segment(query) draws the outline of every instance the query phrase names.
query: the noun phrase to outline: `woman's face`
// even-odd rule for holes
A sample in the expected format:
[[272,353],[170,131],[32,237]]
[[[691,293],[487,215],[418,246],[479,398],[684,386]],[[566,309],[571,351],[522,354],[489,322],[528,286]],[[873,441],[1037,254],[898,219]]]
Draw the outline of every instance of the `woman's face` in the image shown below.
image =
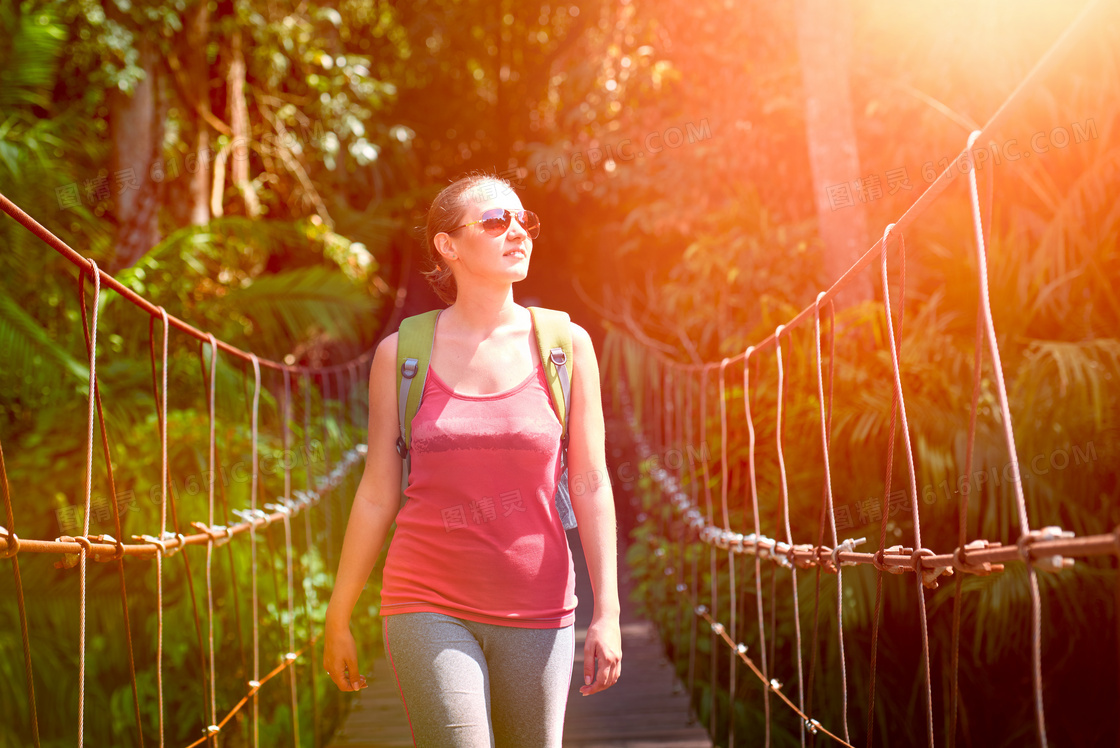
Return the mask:
[[523,207],[517,195],[502,183],[487,182],[473,188],[465,193],[467,209],[459,224],[471,224],[450,232],[437,235],[437,245],[454,272],[457,284],[461,287],[474,281],[497,281],[508,283],[523,280],[527,275],[534,241],[516,219],[512,218],[507,230],[496,234],[477,223],[486,211],[506,209],[512,212],[522,211]]

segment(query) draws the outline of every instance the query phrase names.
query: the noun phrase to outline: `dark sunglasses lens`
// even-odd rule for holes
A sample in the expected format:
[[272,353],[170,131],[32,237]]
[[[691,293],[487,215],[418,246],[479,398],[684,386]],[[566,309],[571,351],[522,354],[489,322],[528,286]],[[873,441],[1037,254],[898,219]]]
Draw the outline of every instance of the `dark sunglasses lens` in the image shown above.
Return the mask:
[[509,228],[511,216],[507,210],[497,209],[496,210],[486,211],[481,218],[481,224],[484,229],[489,232],[502,232]]
[[525,210],[516,215],[518,221],[531,238],[536,238],[540,230],[540,223],[539,218],[535,213]]

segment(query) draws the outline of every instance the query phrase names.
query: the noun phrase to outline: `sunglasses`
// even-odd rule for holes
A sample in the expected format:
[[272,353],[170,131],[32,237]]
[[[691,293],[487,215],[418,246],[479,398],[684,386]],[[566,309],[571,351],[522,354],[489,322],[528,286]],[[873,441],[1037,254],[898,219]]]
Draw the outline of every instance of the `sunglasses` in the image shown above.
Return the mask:
[[484,212],[479,220],[462,225],[448,231],[448,233],[476,224],[481,223],[484,230],[493,236],[498,236],[509,229],[512,219],[516,218],[520,226],[526,231],[530,238],[536,238],[540,230],[540,224],[539,217],[534,213],[528,210],[512,211],[505,209],[496,208]]

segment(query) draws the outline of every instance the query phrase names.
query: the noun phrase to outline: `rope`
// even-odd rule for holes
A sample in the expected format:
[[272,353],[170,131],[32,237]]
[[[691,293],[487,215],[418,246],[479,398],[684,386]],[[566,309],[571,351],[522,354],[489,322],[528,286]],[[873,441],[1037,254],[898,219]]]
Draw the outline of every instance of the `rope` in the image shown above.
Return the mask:
[[[0,193],[0,209],[77,267],[83,273],[88,271],[93,261],[76,251],[30,216],[4,195]],[[94,272],[105,287],[114,291],[130,303],[152,316],[161,315],[161,308],[133,291],[108,274],[94,267]],[[371,362],[376,350],[374,346],[350,361],[328,367],[313,368],[290,365],[268,359],[258,359],[259,363],[267,368],[297,372],[329,372],[338,371],[358,362]],[[198,329],[173,315],[167,317],[173,326],[202,342],[208,342],[209,333]],[[218,339],[218,348],[247,363],[253,354]]]
[[[89,365],[88,426],[83,526],[82,537],[88,536],[91,503],[95,397],[96,389],[96,353],[98,310],[100,294],[100,276],[95,260],[89,259],[89,265],[94,282],[94,302],[93,306],[89,348]],[[86,565],[87,557],[86,553],[87,547],[82,545],[79,552],[80,574],[80,621],[79,644],[78,725],[78,748],[84,746],[85,668],[87,570]],[[83,292],[80,284],[78,292]]]
[[40,748],[40,742],[34,686],[34,681],[25,603],[19,566],[18,553],[20,549],[20,541],[15,533],[16,525],[11,502],[10,491],[3,452],[2,444],[0,444],[0,482],[4,500],[7,528],[0,528],[0,536],[5,540],[5,551],[0,557],[11,559],[20,622],[30,719],[32,727],[32,735],[35,748]]
[[[259,409],[259,400],[261,385],[260,362],[255,354],[251,357],[254,373],[254,386],[251,423],[252,447],[251,511],[254,522],[250,531],[251,563],[251,580],[252,612],[251,617],[253,629],[253,679],[250,685],[260,682],[259,669],[259,656],[260,652],[258,610],[258,578],[255,521],[258,517],[257,502],[259,478],[258,435]],[[259,748],[259,701],[255,689],[251,692],[253,709],[253,727],[252,734],[253,748]]]
[[[753,346],[747,348],[744,359],[744,394],[745,414],[748,431],[748,459],[751,506],[753,515],[754,538],[761,537],[760,520],[758,504],[755,452],[755,432],[751,413],[750,396],[750,358],[755,349]],[[762,663],[761,673],[763,682],[768,682],[769,667],[767,662],[766,643],[761,576],[761,555],[755,554],[755,574],[758,622]],[[764,745],[768,748],[770,744],[770,707],[769,690],[764,688],[764,702],[765,732]]]
[[[309,660],[311,667],[311,690],[314,748],[321,748],[320,723],[317,694],[317,658],[314,646],[314,638],[310,641],[311,653]],[[310,442],[311,380],[310,375],[305,374],[306,380],[304,388],[304,448],[307,455],[311,455]],[[305,552],[310,557],[313,540],[310,512],[304,514],[305,524],[304,534],[305,544]],[[309,597],[306,584],[303,588],[305,613],[309,635],[313,628],[313,622]],[[306,490],[310,493],[314,480],[314,474],[312,461],[308,459],[305,466]],[[306,581],[306,569],[303,577]]]
[[243,696],[240,700],[221,721],[206,727],[206,735],[185,747],[188,748],[195,748],[210,739],[216,739],[218,734],[251,698],[256,701],[258,692],[263,685],[280,673],[286,670],[317,641],[318,635],[312,637],[308,645],[298,652],[285,654],[280,664],[259,680],[249,681],[250,692]]
[[154,335],[154,316],[149,319],[149,339],[152,367],[153,387],[161,447],[160,499],[160,532],[158,541],[152,542],[153,547],[157,550],[156,560],[157,576],[157,679],[159,746],[164,748],[164,708],[162,666],[163,626],[162,577],[162,561],[166,551],[165,540],[167,536],[167,508],[169,473],[167,443],[167,374],[169,329],[168,316],[162,306],[158,310],[163,324],[162,343],[162,387],[157,387]]
[[[689,648],[688,679],[689,698],[691,703],[692,695],[695,691],[695,671],[697,624],[695,617],[691,618]],[[693,610],[698,606],[699,572],[699,553],[692,555],[690,560],[691,582],[688,588],[691,592],[690,604]],[[687,437],[690,447],[694,442],[693,387],[691,382],[686,382],[687,404]],[[698,484],[694,461],[689,459],[689,485],[693,506],[698,503]],[[695,518],[699,519],[698,513]]]
[[[885,571],[893,571],[880,562],[876,563],[876,598],[875,609],[872,620],[872,634],[869,687],[867,743],[867,748],[872,748],[873,742],[877,646],[882,597],[882,576]],[[877,558],[881,559],[886,548],[886,538],[891,490],[899,397],[898,390],[892,390],[892,399],[887,451],[886,470],[884,480],[884,505],[880,521],[880,531]],[[897,336],[901,341],[905,308],[905,243],[904,235],[900,234],[900,285],[898,327]],[[893,321],[888,314],[887,321],[888,325],[894,325]]]
[[[728,505],[729,467],[727,440],[727,405],[725,376],[727,359],[720,365],[718,381],[720,401],[721,447],[721,497],[723,528],[730,533],[730,523]],[[728,711],[729,748],[734,748],[735,740],[735,712],[733,706],[735,701],[737,676],[736,669],[737,656],[732,650],[729,662],[729,696],[728,703],[732,706]],[[729,607],[731,636],[736,636],[736,615],[737,605],[734,555],[728,550],[729,577],[728,582],[730,594]]]
[[[837,532],[831,475],[829,441],[829,428],[831,405],[831,354],[830,358],[830,378],[829,413],[826,413],[820,339],[820,320],[819,307],[823,294],[817,296],[817,310],[814,316],[814,345],[817,374],[818,397],[820,413],[822,454],[823,458],[825,506],[832,538],[834,563],[837,580],[837,632],[840,666],[842,698],[842,724],[845,742],[850,740],[848,721],[848,694],[843,622],[843,586],[841,565],[836,557],[838,550],[841,546]],[[792,538],[786,540],[792,545]]]
[[991,313],[984,232],[980,208],[976,172],[972,158],[972,148],[982,132],[978,130],[971,133],[968,139],[966,149],[970,163],[974,167],[969,169],[969,189],[976,240],[978,277],[980,282],[980,309],[984,322],[997,390],[1001,423],[1011,464],[1014,496],[1020,524],[1020,547],[1024,549],[1024,558],[1028,569],[1032,619],[1031,637],[1032,641],[1032,671],[1037,729],[1040,743],[1045,748],[1048,743],[1046,734],[1042,688],[1041,653],[1041,603],[1036,570],[1031,562],[1030,545],[1031,535],[1019,467],[1008,398],[999,349]]
[[[951,689],[950,728],[947,741],[950,748],[956,744],[957,723],[960,699],[959,682],[959,652],[961,608],[963,603],[962,592],[963,574],[958,574],[955,578],[953,616],[951,642]],[[973,386],[971,400],[964,471],[964,475],[972,475],[975,435],[979,400],[981,389],[983,330],[983,316],[978,300],[974,349]],[[967,540],[967,520],[971,489],[971,480],[967,488],[961,487],[958,514],[959,525],[958,546],[964,548]],[[988,186],[988,215],[991,216],[992,180],[990,176],[986,181]]]
[[[782,348],[780,343],[783,326],[779,325],[775,332],[777,373],[776,414],[775,435],[779,473],[779,496],[781,511],[783,516],[786,541],[792,550],[793,542],[790,524],[787,476],[782,443],[782,435],[784,392],[784,372]],[[802,652],[797,574],[797,565],[789,562],[793,596],[796,658],[797,664],[798,702],[799,711],[804,711],[804,690]],[[799,726],[800,745],[805,746],[805,726],[803,721]],[[841,671],[843,674],[843,650],[841,637]],[[848,740],[846,723],[845,719],[845,741]]]
[[[892,362],[893,375],[910,482],[911,511],[913,516],[915,549],[913,553],[915,560],[915,571],[922,572],[922,555],[933,555],[932,552],[923,553],[917,489],[917,481],[908,423],[906,406],[901,382],[900,359],[890,311],[890,296],[888,280],[886,247],[893,224],[886,228],[882,242],[884,250],[881,256],[881,272],[887,332]],[[928,632],[928,626],[922,574],[918,573],[916,577],[921,626],[927,709],[927,733],[929,745],[934,746],[932,693]]]
[[[129,671],[132,690],[134,711],[139,741],[143,745],[143,730],[138,690],[135,672],[135,661],[132,641],[126,582],[124,571],[123,553],[114,554],[118,564],[118,576],[121,595],[122,612],[126,637]],[[107,432],[100,394],[99,386],[94,382],[94,391],[97,416],[107,473],[109,493],[115,499],[111,502],[115,531],[115,536],[104,536],[109,539],[122,538],[123,534],[120,518],[119,504],[116,499],[117,493]],[[91,342],[84,292],[84,274],[78,274],[78,295],[84,335],[88,356]]]
[[[283,508],[276,508],[283,514],[285,537],[287,584],[288,628],[289,652],[295,652],[295,630],[292,538],[290,518],[291,510],[291,471],[290,446],[291,390],[290,372],[284,370],[284,402],[283,407],[284,419],[283,440],[285,457],[284,462],[284,480],[285,484]],[[299,748],[300,738],[298,719],[298,700],[295,667],[289,672],[292,712],[292,726],[295,748]]]
[[[827,403],[825,402],[824,450],[822,456],[828,470],[830,456],[829,447],[831,435],[834,361],[835,355],[835,311],[833,302],[829,301],[830,324],[829,329],[829,354]],[[811,661],[807,689],[807,712],[812,713],[813,689],[818,653],[819,618],[821,581],[821,566],[817,565],[815,571],[813,628],[811,651]],[[817,542],[817,546],[823,546],[825,526],[831,489],[830,473],[822,485],[821,510],[819,514]],[[816,330],[818,377],[820,376],[819,315],[819,308],[820,296],[815,320]],[[819,387],[818,394],[823,401],[823,393]]]
[[[740,660],[744,662],[761,681],[767,693],[772,691],[801,717],[803,725],[815,734],[819,732],[831,737],[842,745],[851,745],[824,728],[817,720],[810,718],[789,699],[782,691],[782,684],[775,679],[767,679],[763,673],[746,654],[747,648],[746,644],[735,643],[729,636],[724,625],[716,619],[704,604],[693,607],[694,614],[693,621],[701,619],[707,622],[713,636],[723,640],[727,644]],[[661,483],[663,490],[671,490],[676,495],[680,495],[678,486],[674,484],[667,471],[659,469],[651,473],[655,481]],[[633,435],[638,444],[639,452],[643,459],[651,453],[650,447],[642,434],[635,430]],[[629,404],[629,399],[624,397],[623,406],[628,421],[633,422],[633,412]],[[704,528],[701,533],[702,537],[711,535],[710,525],[704,525],[701,518],[700,523]],[[727,547],[709,537],[706,542],[715,547]],[[695,524],[699,516],[694,508],[689,514]],[[689,590],[677,587],[677,592],[683,596]],[[773,560],[778,561],[780,556],[775,555]]]
[[[703,485],[705,501],[705,515],[710,526],[713,521],[713,508],[707,450],[703,448],[707,441],[707,414],[706,410],[707,390],[707,369],[701,372],[700,383],[701,462],[703,470]],[[709,734],[716,735],[717,691],[718,678],[716,649],[713,632],[710,636],[709,672],[711,681],[710,692],[711,705],[709,711]],[[709,602],[713,615],[716,615],[718,599],[718,584],[715,547],[709,545]]]
[[[217,348],[215,337],[208,333],[208,340],[210,347],[210,369],[208,387],[208,416],[209,438],[208,467],[209,476],[208,487],[208,528],[214,528],[214,497],[216,440],[215,425]],[[207,531],[208,539],[206,550],[206,588],[208,612],[208,633],[210,709],[210,724],[216,723],[216,679],[214,641],[214,617],[212,571],[212,555],[214,544],[214,536]],[[217,747],[216,735],[211,742]]]

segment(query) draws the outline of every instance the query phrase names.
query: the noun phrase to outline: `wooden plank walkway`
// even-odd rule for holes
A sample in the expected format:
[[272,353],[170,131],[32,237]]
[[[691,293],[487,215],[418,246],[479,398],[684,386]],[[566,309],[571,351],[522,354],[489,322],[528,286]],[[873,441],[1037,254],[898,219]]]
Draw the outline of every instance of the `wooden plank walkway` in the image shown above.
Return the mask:
[[[678,688],[672,667],[664,656],[653,624],[637,616],[629,596],[632,587],[624,560],[625,549],[620,547],[620,595],[622,607],[623,666],[622,675],[614,687],[589,697],[583,697],[578,690],[582,682],[583,644],[592,613],[592,592],[578,532],[574,530],[568,533],[577,575],[576,657],[565,719],[564,747],[576,748],[709,748],[712,744],[703,728],[689,720],[687,700],[682,689]],[[328,748],[407,748],[413,746],[406,716],[391,669],[379,648],[370,687],[355,696],[353,708]]]

